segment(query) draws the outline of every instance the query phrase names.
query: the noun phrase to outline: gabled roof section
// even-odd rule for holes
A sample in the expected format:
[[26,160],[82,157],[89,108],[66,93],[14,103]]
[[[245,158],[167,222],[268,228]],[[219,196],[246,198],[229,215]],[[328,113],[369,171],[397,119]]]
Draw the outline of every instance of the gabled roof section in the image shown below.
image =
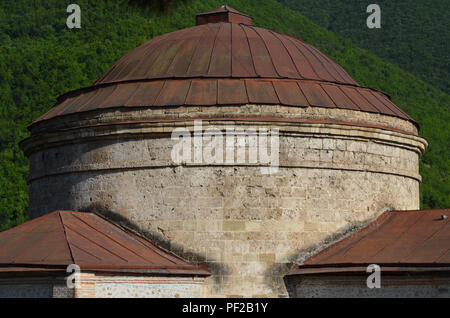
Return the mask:
[[129,230],[112,223],[94,213],[65,211],[56,211],[0,233],[0,272],[23,270],[29,269],[34,270],[45,268],[52,269],[64,269],[70,264],[77,264],[83,270],[131,272],[144,273],[210,275],[209,271],[203,266],[194,265],[156,246],[148,240]]
[[294,265],[289,275],[313,274],[339,272],[365,271],[367,266],[371,264],[381,265],[381,270],[402,271],[450,271],[450,218],[444,216],[449,216],[450,209],[435,209],[433,210],[393,211],[384,213],[366,227],[350,236],[324,249],[307,260],[301,265]]

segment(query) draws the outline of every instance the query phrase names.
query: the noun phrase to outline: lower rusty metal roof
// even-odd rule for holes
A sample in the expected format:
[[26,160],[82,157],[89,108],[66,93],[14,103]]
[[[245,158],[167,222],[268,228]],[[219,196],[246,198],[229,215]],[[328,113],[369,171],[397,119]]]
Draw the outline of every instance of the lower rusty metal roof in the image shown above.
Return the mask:
[[156,246],[145,238],[129,230],[112,223],[94,213],[65,211],[56,211],[0,233],[0,272],[35,271],[47,270],[51,271],[64,269],[70,264],[77,264],[83,270],[146,273],[171,275],[180,274],[198,275],[205,276],[210,274],[206,267],[192,264],[171,253]]
[[450,218],[441,217],[450,214],[450,209],[436,209],[434,210],[395,211],[384,213],[366,227],[350,236],[324,249],[307,260],[301,265],[295,265],[288,275],[319,274],[353,272],[365,272],[367,265],[376,264],[380,266],[382,271],[405,271],[409,272],[428,271],[450,271]]

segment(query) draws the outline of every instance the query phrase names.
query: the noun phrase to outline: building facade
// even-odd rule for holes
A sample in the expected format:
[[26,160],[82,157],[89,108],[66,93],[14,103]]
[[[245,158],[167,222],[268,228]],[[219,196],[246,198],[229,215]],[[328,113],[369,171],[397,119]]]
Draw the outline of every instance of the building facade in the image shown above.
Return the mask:
[[[365,224],[387,210],[411,210],[419,208],[419,158],[428,143],[418,135],[418,123],[396,106],[386,94],[359,85],[337,63],[304,41],[263,28],[252,26],[251,18],[225,6],[218,9],[198,16],[196,26],[156,37],[122,57],[91,86],[62,95],[52,109],[30,125],[31,136],[20,145],[30,160],[30,217],[35,218],[55,210],[91,211],[120,218],[158,243],[191,262],[205,264],[213,275],[205,280],[204,296],[252,296],[289,297],[284,278],[300,251],[319,246],[352,228]],[[172,136],[179,129],[202,137],[192,148],[208,149],[212,138],[207,134],[233,132],[232,141],[219,144],[215,151],[235,149],[231,158],[211,161],[202,152],[196,159],[195,154],[180,162],[174,161],[173,150],[179,141]],[[277,154],[275,162],[249,159],[253,150],[251,134],[257,132],[276,138],[279,147],[268,147]],[[240,146],[246,155],[239,160],[237,152]],[[238,135],[244,135],[245,144],[239,143]]]
[[450,298],[450,254],[448,248],[450,244],[450,236],[448,216],[450,209],[435,209],[433,210],[396,211],[387,211],[365,227],[311,255],[299,254],[299,265],[295,265],[285,279],[291,297],[307,298],[318,297],[406,298]]

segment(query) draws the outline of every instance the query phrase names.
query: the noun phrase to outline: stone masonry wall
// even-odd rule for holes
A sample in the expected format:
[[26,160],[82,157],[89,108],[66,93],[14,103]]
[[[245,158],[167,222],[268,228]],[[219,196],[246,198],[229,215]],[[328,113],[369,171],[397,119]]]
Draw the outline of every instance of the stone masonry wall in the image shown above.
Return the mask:
[[134,274],[130,275],[125,274],[82,272],[80,275],[80,287],[72,289],[65,286],[64,276],[57,280],[53,277],[27,278],[18,278],[0,279],[0,298],[99,298],[161,298],[165,297],[174,298],[178,297],[183,298],[202,297],[203,291],[204,278],[185,276],[154,276]]
[[96,273],[81,273],[80,279],[81,287],[76,289],[76,298],[179,298],[197,298],[203,296],[203,278],[185,277],[152,276]]
[[7,277],[4,272],[0,280],[0,298],[71,298],[74,294],[74,290],[66,287],[65,282],[65,277],[63,276],[26,276],[23,277],[15,275]]
[[53,293],[52,292],[52,284],[0,284],[0,298],[52,298]]
[[419,275],[381,275],[381,288],[374,288],[370,289],[366,285],[367,276],[361,275],[346,275],[341,277],[332,275],[305,277],[290,277],[288,285],[291,297],[304,298],[393,298],[450,298],[450,280],[448,276],[430,275],[422,273]]
[[[289,269],[288,263],[294,261],[300,249],[307,248],[320,242],[350,224],[367,220],[387,209],[418,209],[418,183],[415,179],[383,174],[334,170],[297,168],[281,169],[277,176],[261,176],[258,168],[170,168],[110,173],[83,173],[42,179],[33,185],[48,195],[40,197],[50,204],[47,209],[92,210],[100,208],[121,214],[145,230],[170,243],[176,253],[183,256],[199,254],[216,276],[208,280],[210,288],[206,290],[206,295],[271,295],[285,295],[282,277]],[[58,198],[50,198],[49,193],[56,193],[52,186],[58,186]]]
[[[35,217],[58,209],[107,212],[120,215],[144,232],[157,243],[194,262],[205,262],[214,275],[206,280],[202,296],[253,296],[288,297],[283,278],[300,251],[320,244],[326,239],[359,223],[369,221],[387,209],[419,209],[419,182],[418,162],[427,142],[417,136],[417,129],[412,123],[394,117],[356,111],[313,107],[302,108],[273,105],[246,105],[242,106],[120,109],[81,113],[32,125],[32,137],[21,144],[30,161],[29,187],[30,191],[29,216]],[[171,153],[176,141],[171,140],[171,132],[178,127],[193,131],[194,118],[203,118],[202,128],[215,127],[222,131],[231,126],[242,129],[279,129],[279,171],[275,174],[261,174],[261,163],[174,163]],[[113,284],[84,290],[88,294],[103,293],[120,288]],[[174,287],[160,293],[173,296],[180,292]],[[141,287],[129,289],[125,286],[125,293],[132,293]]]

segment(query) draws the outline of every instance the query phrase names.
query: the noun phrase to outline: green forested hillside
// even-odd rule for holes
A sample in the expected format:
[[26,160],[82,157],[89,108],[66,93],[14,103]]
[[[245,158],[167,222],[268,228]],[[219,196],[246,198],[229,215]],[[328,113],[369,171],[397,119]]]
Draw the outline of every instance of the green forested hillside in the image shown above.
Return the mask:
[[[395,63],[405,70],[412,73],[425,81],[449,94],[450,90],[450,52],[449,48],[450,38],[450,0],[377,0],[347,0],[343,1],[329,0],[278,0],[289,7],[296,10],[319,25],[341,36],[351,40],[361,48],[365,48],[382,58]],[[367,29],[366,20],[369,15],[366,11],[367,6],[372,3],[377,3],[381,9],[381,29]]]
[[[194,25],[194,14],[218,7],[222,1],[210,0],[184,0],[176,7],[162,14],[156,13],[152,9],[129,5],[129,1],[85,0],[75,1],[82,9],[82,29],[66,29],[66,7],[70,3],[59,0],[3,0],[0,4],[0,231],[26,220],[27,198],[26,178],[28,171],[28,164],[17,143],[27,136],[27,124],[51,107],[59,93],[89,85],[116,60],[133,48],[159,34]],[[426,137],[431,145],[422,160],[421,171],[424,181],[422,188],[422,207],[449,207],[449,184],[448,180],[449,154],[449,131],[448,127],[450,96],[368,52],[316,25],[299,13],[286,8],[275,0],[230,0],[226,3],[238,10],[253,16],[255,24],[299,37],[316,46],[337,61],[360,83],[389,93],[397,104],[419,121],[422,127],[421,135]]]

